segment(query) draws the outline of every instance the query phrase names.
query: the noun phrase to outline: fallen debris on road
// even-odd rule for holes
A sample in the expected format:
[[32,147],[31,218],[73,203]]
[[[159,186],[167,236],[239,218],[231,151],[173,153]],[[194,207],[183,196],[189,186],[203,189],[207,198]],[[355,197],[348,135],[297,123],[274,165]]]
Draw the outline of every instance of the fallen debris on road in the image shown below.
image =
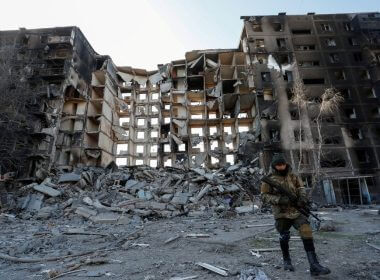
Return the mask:
[[206,269],[223,276],[227,276],[229,275],[227,271],[223,269],[217,267],[206,263],[200,262],[196,263],[196,265],[198,265]]

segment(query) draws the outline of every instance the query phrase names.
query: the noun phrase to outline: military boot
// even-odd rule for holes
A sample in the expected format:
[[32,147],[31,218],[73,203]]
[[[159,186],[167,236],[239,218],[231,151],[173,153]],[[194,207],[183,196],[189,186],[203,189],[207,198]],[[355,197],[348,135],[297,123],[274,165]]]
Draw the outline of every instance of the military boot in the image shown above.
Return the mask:
[[289,251],[289,243],[290,235],[287,231],[287,233],[284,233],[280,234],[280,245],[282,252],[283,256],[284,270],[293,271],[295,270],[293,265],[292,265],[290,256]]
[[310,273],[312,276],[325,275],[331,273],[330,269],[321,265],[320,264],[317,258],[315,251],[314,244],[312,239],[303,239],[304,246],[307,256],[310,266]]
[[312,276],[325,275],[331,273],[330,269],[319,264],[315,251],[308,251],[310,252],[305,252],[307,253],[307,257],[310,265],[310,273]]

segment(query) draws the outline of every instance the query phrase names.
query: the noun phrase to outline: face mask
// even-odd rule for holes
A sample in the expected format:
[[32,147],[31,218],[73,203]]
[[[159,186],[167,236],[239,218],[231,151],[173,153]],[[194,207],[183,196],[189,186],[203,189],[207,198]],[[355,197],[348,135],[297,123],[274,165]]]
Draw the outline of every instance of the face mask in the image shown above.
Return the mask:
[[288,164],[284,170],[275,170],[277,171],[279,175],[284,176],[286,176],[288,173],[288,168],[289,170],[288,166]]

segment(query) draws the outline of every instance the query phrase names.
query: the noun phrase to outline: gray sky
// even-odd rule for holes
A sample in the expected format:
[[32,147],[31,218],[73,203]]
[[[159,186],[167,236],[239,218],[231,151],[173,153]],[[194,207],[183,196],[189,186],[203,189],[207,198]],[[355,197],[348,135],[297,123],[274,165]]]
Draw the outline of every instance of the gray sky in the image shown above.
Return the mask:
[[58,1],[48,0],[8,0],[1,4],[0,30],[18,29],[20,27],[35,28],[76,25],[80,28],[96,51],[101,54],[109,54],[117,65],[126,65],[140,68],[155,69],[157,64],[170,62],[172,60],[184,58],[185,52],[196,49],[217,48],[236,48],[242,28],[241,15],[268,15],[283,12],[290,14],[304,14],[308,12],[324,13],[369,12],[379,11],[380,4],[379,0],[290,0],[286,1],[276,0],[132,0],[62,0]]

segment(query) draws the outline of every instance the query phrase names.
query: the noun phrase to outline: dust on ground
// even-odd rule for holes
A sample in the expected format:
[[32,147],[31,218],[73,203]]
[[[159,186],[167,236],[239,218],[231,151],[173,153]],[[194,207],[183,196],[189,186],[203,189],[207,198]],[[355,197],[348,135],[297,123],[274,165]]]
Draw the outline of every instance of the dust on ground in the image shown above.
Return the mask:
[[[72,256],[54,261],[44,261],[33,263],[21,263],[0,259],[0,279],[16,280],[23,279],[52,279],[58,275],[72,271],[78,272],[60,276],[59,279],[135,279],[156,280],[195,276],[199,279],[239,279],[240,270],[258,267],[271,279],[311,279],[308,270],[308,265],[302,243],[297,237],[297,231],[292,231],[293,238],[290,242],[292,260],[296,268],[296,272],[285,272],[282,267],[281,252],[259,252],[259,257],[251,254],[250,249],[271,248],[279,248],[278,235],[273,228],[273,216],[268,214],[246,214],[241,216],[219,217],[215,215],[200,217],[181,216],[170,219],[144,220],[136,216],[119,225],[111,224],[95,224],[78,217],[67,220],[63,219],[37,220],[21,220],[15,217],[2,214],[0,220],[0,252],[12,256],[28,258],[38,258]],[[314,233],[316,249],[321,263],[333,270],[330,275],[317,277],[321,279],[380,279],[380,251],[366,243],[380,246],[380,216],[372,214],[366,209],[353,209],[340,211],[331,208],[319,210],[321,216],[333,224],[334,231],[326,232],[319,231]],[[221,276],[198,266],[196,262],[202,262],[226,269],[230,276]],[[77,253],[87,253],[86,255],[74,257]]]

